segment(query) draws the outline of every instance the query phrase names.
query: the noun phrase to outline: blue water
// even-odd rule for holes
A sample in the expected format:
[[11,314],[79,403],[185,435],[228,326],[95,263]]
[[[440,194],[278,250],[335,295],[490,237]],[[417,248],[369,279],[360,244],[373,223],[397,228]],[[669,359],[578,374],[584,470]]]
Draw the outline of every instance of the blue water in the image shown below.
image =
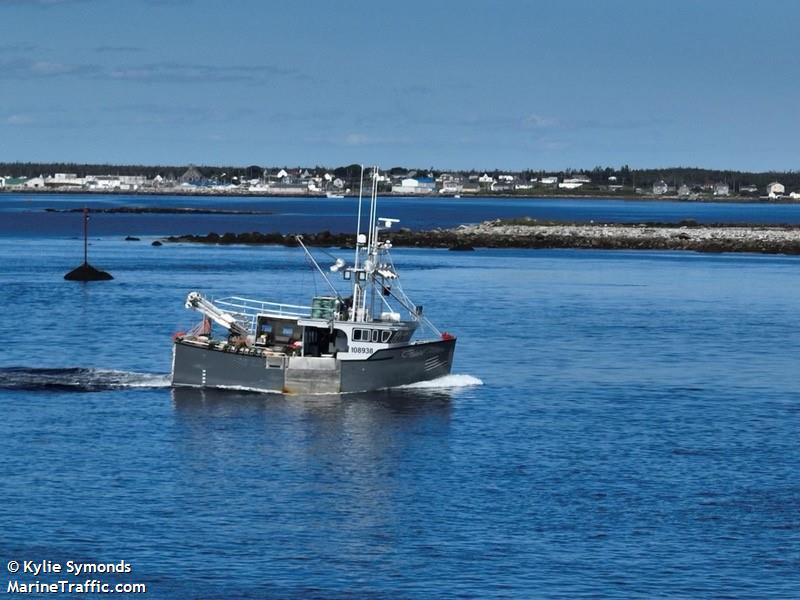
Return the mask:
[[394,254],[409,293],[436,323],[459,337],[453,378],[428,387],[337,397],[301,397],[168,389],[171,334],[197,321],[181,304],[190,289],[307,301],[317,285],[297,250],[281,248],[162,246],[99,235],[91,244],[92,262],[114,274],[115,281],[84,285],[61,280],[75,264],[80,242],[55,235],[7,235],[0,239],[0,308],[4,343],[0,349],[0,585],[5,591],[7,560],[129,561],[135,572],[118,580],[148,583],[150,598],[352,598],[799,597],[800,588],[800,385],[797,378],[800,338],[796,334],[800,265],[796,257],[640,252],[489,250],[464,253],[400,248]]
[[[71,236],[81,232],[80,214],[45,212],[46,208],[67,209],[85,206],[98,207],[130,206],[193,207],[266,212],[270,214],[240,215],[97,214],[92,216],[92,231],[104,235],[165,235],[260,231],[297,233],[318,231],[323,228],[336,232],[348,232],[354,229],[355,200],[351,198],[339,199],[252,197],[244,198],[228,197],[24,194],[0,194],[0,235],[51,236]],[[401,219],[400,226],[418,229],[454,226],[497,218],[530,217],[543,220],[586,222],[676,222],[690,218],[702,223],[783,223],[800,224],[800,204],[687,202],[598,199],[416,198],[391,197],[380,200],[381,215]]]

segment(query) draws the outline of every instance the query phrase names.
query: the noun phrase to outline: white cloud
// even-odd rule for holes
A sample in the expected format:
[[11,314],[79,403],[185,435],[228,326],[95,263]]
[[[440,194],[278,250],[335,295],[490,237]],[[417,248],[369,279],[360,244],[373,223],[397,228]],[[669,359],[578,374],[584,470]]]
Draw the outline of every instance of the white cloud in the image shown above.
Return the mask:
[[370,143],[370,139],[367,135],[359,133],[349,133],[345,138],[345,144],[354,146],[365,145]]
[[9,125],[25,125],[33,123],[33,118],[27,115],[19,114],[14,114],[9,116],[5,119],[5,123]]
[[535,128],[537,129],[554,127],[559,125],[558,119],[550,117],[546,117],[536,114],[530,114],[523,119],[523,125],[530,128]]

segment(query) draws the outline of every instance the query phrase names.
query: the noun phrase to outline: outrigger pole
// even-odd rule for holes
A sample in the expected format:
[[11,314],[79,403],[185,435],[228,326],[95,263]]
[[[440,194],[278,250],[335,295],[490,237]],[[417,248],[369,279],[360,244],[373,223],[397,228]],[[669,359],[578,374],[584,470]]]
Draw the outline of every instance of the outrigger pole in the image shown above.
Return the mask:
[[334,286],[308,249],[302,241],[302,236],[298,235],[294,237],[298,243],[302,248],[307,256],[311,261],[315,267],[319,272],[328,285],[332,290],[335,296],[340,300],[342,300],[342,298],[335,286]]

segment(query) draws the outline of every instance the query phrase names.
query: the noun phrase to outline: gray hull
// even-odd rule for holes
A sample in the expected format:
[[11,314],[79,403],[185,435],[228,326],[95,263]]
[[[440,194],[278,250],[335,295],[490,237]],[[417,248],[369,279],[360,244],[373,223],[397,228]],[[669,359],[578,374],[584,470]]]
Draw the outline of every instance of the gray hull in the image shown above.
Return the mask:
[[271,357],[210,348],[177,340],[174,345],[172,384],[178,386],[243,389],[257,391],[307,394],[369,391],[435,379],[450,374],[456,339],[449,339],[380,350],[364,360],[342,361],[332,358]]

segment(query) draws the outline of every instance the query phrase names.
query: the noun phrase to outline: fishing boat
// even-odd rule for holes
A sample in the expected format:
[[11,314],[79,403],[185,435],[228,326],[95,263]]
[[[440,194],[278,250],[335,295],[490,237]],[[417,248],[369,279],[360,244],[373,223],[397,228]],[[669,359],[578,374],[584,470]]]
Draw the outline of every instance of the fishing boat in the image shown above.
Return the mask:
[[[330,293],[313,297],[309,307],[233,296],[213,300],[196,291],[189,293],[184,306],[202,314],[202,320],[191,332],[174,334],[173,343],[172,385],[305,394],[328,394],[368,391],[405,385],[439,378],[450,373],[457,339],[447,332],[440,332],[423,313],[423,307],[413,303],[405,293],[390,253],[392,245],[386,234],[399,220],[377,216],[378,169],[372,169],[372,183],[366,229],[362,234],[362,207],[364,171],[362,167],[354,254],[351,264],[338,257],[326,272],[298,236],[298,245],[327,284]],[[223,330],[220,336],[214,332],[215,325]],[[330,276],[342,276],[335,285]]]

